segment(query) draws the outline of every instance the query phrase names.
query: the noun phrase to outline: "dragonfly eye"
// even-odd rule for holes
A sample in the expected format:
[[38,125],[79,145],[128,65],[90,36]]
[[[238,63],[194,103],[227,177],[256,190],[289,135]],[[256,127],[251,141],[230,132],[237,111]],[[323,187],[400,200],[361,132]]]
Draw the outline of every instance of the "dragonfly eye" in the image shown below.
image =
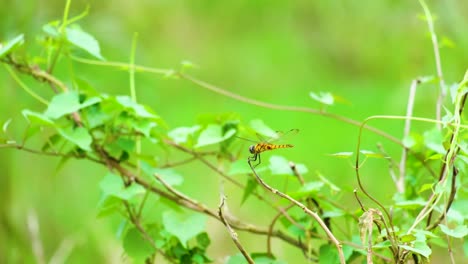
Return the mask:
[[255,145],[251,145],[249,148],[249,152],[252,154],[255,154]]

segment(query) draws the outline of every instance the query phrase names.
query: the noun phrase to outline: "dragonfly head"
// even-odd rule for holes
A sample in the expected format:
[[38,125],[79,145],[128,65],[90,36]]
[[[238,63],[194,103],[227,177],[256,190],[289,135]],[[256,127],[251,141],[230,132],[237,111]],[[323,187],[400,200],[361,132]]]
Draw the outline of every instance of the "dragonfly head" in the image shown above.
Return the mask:
[[251,154],[255,154],[255,145],[251,145],[250,147],[249,145],[249,151]]

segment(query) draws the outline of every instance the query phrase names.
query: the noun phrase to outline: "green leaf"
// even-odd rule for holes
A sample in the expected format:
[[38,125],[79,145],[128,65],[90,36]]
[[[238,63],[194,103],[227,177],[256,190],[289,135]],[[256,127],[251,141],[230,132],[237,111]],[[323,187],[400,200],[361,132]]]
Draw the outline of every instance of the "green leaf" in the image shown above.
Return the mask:
[[432,183],[428,184],[430,183],[426,184],[423,184],[418,191],[418,195],[419,194],[427,190],[431,190],[432,189],[434,184]]
[[418,198],[414,200],[408,200],[400,201],[395,203],[395,206],[401,208],[412,210],[425,206],[426,202],[422,198]]
[[22,112],[23,115],[29,122],[38,124],[40,125],[55,126],[55,123],[46,116],[40,113],[34,112],[27,109],[24,109]]
[[320,181],[315,181],[311,182],[308,182],[306,183],[302,186],[297,191],[290,193],[290,197],[291,196],[296,199],[299,199],[311,196],[311,195],[316,193],[320,191],[320,190],[324,185],[324,183]]
[[123,246],[126,253],[129,256],[137,263],[145,263],[146,258],[150,257],[154,253],[155,249],[153,249],[151,245],[136,228],[132,228],[128,230],[123,240]]
[[415,144],[416,146],[416,140],[410,135],[408,135],[403,138],[402,142],[405,148],[410,148],[414,146]]
[[246,264],[248,263],[245,258],[241,253],[238,253],[238,254],[231,256],[230,255],[225,264]]
[[60,21],[56,20],[54,21],[52,21],[44,25],[43,25],[42,29],[44,32],[52,37],[56,38],[57,37],[60,35],[58,29]]
[[392,246],[391,242],[388,240],[384,240],[386,241],[383,241],[379,243],[372,245],[372,249],[387,249]]
[[443,146],[443,136],[441,131],[435,127],[435,128],[432,129],[424,132],[423,136],[424,138],[424,143],[426,147],[434,151],[439,154],[445,154],[445,149]]
[[150,110],[145,106],[137,103],[133,101],[132,100],[129,96],[116,96],[116,101],[122,106],[127,109],[130,109],[140,117],[147,118],[151,118],[155,119],[160,118],[155,114],[150,112]]
[[339,158],[343,158],[347,159],[351,157],[353,154],[353,152],[340,152],[336,153],[330,154],[327,155]]
[[317,93],[313,92],[310,92],[309,95],[310,95],[312,99],[326,105],[333,105],[334,101],[334,95],[329,92],[321,92]]
[[81,109],[97,103],[101,101],[101,99],[97,97],[90,98],[81,104],[79,101],[79,96],[77,92],[72,91],[70,92],[65,92],[57,95],[53,97],[47,109],[44,114],[46,116],[50,118],[55,119],[60,118],[60,117],[77,111]]
[[178,214],[173,211],[168,211],[163,214],[163,220],[162,218],[163,225],[167,231],[178,238],[182,244],[186,247],[187,245],[187,241],[201,233],[205,230],[206,216],[199,214],[194,214],[190,216],[183,216]]
[[198,125],[194,125],[196,126],[188,127],[182,127],[176,128],[172,130],[168,133],[168,135],[176,144],[185,143],[188,141],[189,137],[193,137],[195,133],[196,132],[202,128]]
[[[269,168],[271,171],[273,175],[294,175],[294,173],[287,159],[281,156],[271,156],[269,160]],[[304,174],[308,172],[308,171],[307,167],[303,164],[295,164],[297,170],[300,174]]]
[[115,197],[106,195],[103,195],[101,199],[98,203],[97,210],[97,217],[100,218],[105,217],[114,213],[118,213],[120,208],[122,204],[121,200]]
[[440,227],[442,232],[449,236],[451,236],[457,238],[461,238],[465,237],[468,233],[468,227],[465,225],[459,225],[454,228],[455,229],[451,229],[445,225],[441,224],[439,224],[439,228]]
[[402,243],[406,243],[411,242],[416,240],[416,236],[415,236],[411,234],[406,234],[404,235],[399,237],[400,242]]
[[338,209],[333,209],[333,211],[326,211],[321,215],[323,219],[324,218],[331,218],[340,217],[346,215],[346,212]]
[[86,151],[91,151],[92,149],[91,150],[92,137],[84,127],[79,127],[74,129],[70,127],[70,128],[61,129],[59,128],[58,130],[59,134],[69,141],[73,143],[79,147],[80,148]]
[[319,250],[319,256],[320,256],[318,264],[340,263],[339,262],[339,258],[338,254],[336,250],[337,249],[332,246],[327,244],[328,245],[322,245]]
[[[250,166],[248,165],[247,160],[241,159],[239,160],[234,161],[236,162],[231,163],[231,166],[228,172],[229,175],[233,175],[244,174],[252,173],[252,170]],[[263,166],[264,167],[259,167],[255,169],[257,173],[258,172],[263,172],[267,170],[267,168]]]
[[334,184],[330,181],[324,176],[319,172],[317,170],[317,175],[322,182],[329,187],[332,191],[336,192],[340,192],[342,190],[338,186]]
[[147,120],[149,119],[146,119],[142,120],[138,120],[134,123],[133,128],[137,131],[141,133],[146,137],[150,137],[150,133],[152,129],[153,128],[157,126],[157,124],[153,121]]
[[211,241],[207,233],[205,232],[198,234],[196,238],[199,247],[204,250],[210,245]]
[[158,174],[168,185],[173,186],[177,186],[182,184],[184,179],[181,175],[177,173],[174,169],[169,168],[165,169],[158,168],[154,168],[149,164],[145,162],[141,162],[141,167],[144,173],[148,175],[152,180],[157,182],[159,185],[160,183],[154,176],[154,174]]
[[100,182],[99,185],[104,194],[104,195],[111,196],[118,198],[122,200],[128,201],[137,196],[139,196],[145,193],[145,188],[137,184],[133,184],[127,187],[125,187],[124,183],[120,177],[112,173],[108,173]]
[[80,28],[76,26],[77,27],[68,27],[66,30],[66,37],[68,41],[69,42],[75,46],[87,52],[91,55],[98,59],[103,60],[104,60],[100,52],[100,49],[98,41],[91,35]]
[[4,45],[0,44],[0,58],[2,58],[6,56],[22,45],[24,44],[24,34],[21,34],[10,40],[5,44]]
[[241,205],[246,201],[251,194],[255,192],[257,185],[258,187],[258,183],[255,179],[249,178],[247,181],[246,187],[245,187],[241,203]]
[[368,150],[361,150],[360,153],[364,155],[368,158],[377,158],[384,159],[388,158],[388,157],[380,153],[376,153]]
[[423,256],[427,258],[431,255],[432,251],[431,249],[425,242],[421,241],[416,241],[413,246],[405,245],[400,245],[400,247],[410,251],[414,252]]
[[251,256],[255,263],[258,264],[285,264],[285,262],[277,260],[276,259],[274,256],[268,253],[263,253],[252,253]]
[[198,138],[197,143],[194,147],[196,147],[196,148],[214,144],[221,142],[231,137],[236,133],[236,129],[231,129],[229,130],[223,135],[221,126],[212,124],[213,125],[208,125],[206,129],[203,130]]
[[250,126],[258,133],[265,136],[269,137],[273,137],[277,136],[277,132],[266,125],[263,121],[259,119],[255,119],[250,121]]

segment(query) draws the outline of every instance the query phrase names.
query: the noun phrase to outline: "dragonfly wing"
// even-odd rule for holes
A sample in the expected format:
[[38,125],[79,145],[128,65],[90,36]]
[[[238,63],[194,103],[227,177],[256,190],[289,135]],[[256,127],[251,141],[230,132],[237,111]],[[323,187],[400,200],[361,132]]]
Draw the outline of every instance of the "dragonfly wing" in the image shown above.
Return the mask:
[[277,131],[275,136],[273,137],[272,137],[266,141],[264,141],[270,143],[275,142],[281,140],[281,141],[286,140],[292,136],[296,135],[299,131],[298,129],[291,129],[285,132],[279,131]]

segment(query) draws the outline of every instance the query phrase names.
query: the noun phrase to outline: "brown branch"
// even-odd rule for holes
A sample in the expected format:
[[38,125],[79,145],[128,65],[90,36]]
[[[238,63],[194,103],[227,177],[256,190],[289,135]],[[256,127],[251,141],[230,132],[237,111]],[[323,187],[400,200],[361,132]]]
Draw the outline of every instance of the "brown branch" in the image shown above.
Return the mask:
[[233,241],[248,263],[252,264],[256,263],[254,261],[244,248],[240,242],[237,234],[231,227],[229,223],[225,218],[223,214],[223,208],[225,204],[226,197],[222,193],[221,201],[218,210],[218,214],[221,221],[226,227],[228,230]]
[[249,158],[248,163],[258,182],[266,189],[272,193],[293,203],[297,206],[301,208],[305,213],[313,217],[322,228],[330,239],[337,249],[340,261],[341,264],[345,263],[345,258],[343,253],[342,246],[317,213],[313,212],[304,205],[298,201],[283,193],[273,188],[264,182],[257,173],[254,168]]
[[272,220],[271,224],[269,226],[267,238],[267,250],[268,254],[272,254],[271,249],[271,235],[273,232],[274,225],[275,225],[277,221],[281,216],[285,216],[291,223],[300,229],[304,231],[306,231],[304,227],[299,224],[287,214],[287,210],[288,210],[296,205],[293,203],[284,208],[280,208],[280,212],[278,212]]
[[[311,108],[305,107],[290,106],[267,103],[265,102],[249,98],[230,92],[216,86],[200,80],[188,75],[180,72],[176,74],[176,75],[183,79],[187,80],[195,84],[200,87],[233,99],[249,104],[265,108],[277,110],[307,113],[327,117],[350,124],[356,126],[361,126],[361,122],[342,116]],[[366,125],[364,128],[372,132],[390,140],[400,145],[402,145],[400,140],[376,128]]]
[[[407,111],[406,116],[408,117],[405,121],[405,125],[403,135],[403,139],[407,138],[410,133],[411,124],[411,120],[409,117],[413,116],[413,112],[415,96],[417,87],[421,82],[419,79],[415,79],[411,83],[407,106]],[[399,168],[400,174],[396,184],[397,191],[400,193],[404,193],[404,180],[406,176],[406,165],[408,153],[408,147],[403,147],[401,159]]]
[[129,218],[130,220],[141,234],[142,234],[143,238],[149,242],[151,247],[162,255],[165,259],[171,263],[177,263],[169,257],[166,253],[157,247],[155,242],[151,236],[150,236],[142,225],[137,215],[133,212],[131,207],[130,206],[127,201],[123,201],[124,204],[128,213]]

